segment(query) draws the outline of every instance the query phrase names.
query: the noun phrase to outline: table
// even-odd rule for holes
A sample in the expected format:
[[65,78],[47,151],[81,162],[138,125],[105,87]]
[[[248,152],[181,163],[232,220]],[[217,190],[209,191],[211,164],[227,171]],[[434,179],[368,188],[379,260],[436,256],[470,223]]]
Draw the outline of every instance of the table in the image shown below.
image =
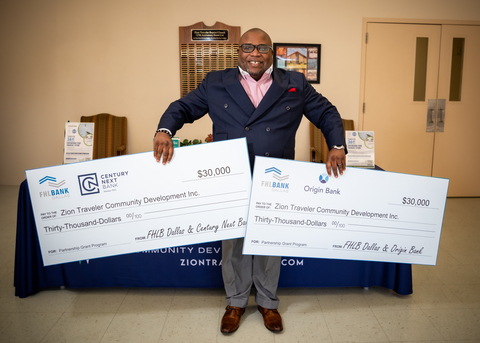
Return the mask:
[[[224,288],[221,272],[221,242],[213,242],[188,246],[163,249],[68,263],[44,267],[42,260],[27,181],[23,181],[19,189],[14,277],[15,295],[21,298],[34,294],[42,289],[63,286],[73,288],[114,287],[175,287]],[[412,270],[410,264],[403,264],[346,260],[283,257],[279,287],[362,287],[383,286],[405,296],[412,293]]]

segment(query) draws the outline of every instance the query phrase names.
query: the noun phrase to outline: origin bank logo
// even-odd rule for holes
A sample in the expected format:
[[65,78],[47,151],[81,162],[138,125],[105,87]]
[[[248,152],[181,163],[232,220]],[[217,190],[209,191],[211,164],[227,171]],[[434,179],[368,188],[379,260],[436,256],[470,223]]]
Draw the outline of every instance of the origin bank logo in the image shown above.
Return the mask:
[[289,183],[287,182],[283,182],[288,179],[289,179],[289,175],[283,175],[282,177],[282,173],[278,168],[273,167],[265,169],[265,174],[270,174],[277,181],[262,181],[261,184],[262,187],[267,187],[272,189],[272,191],[279,191],[288,192],[289,190]]
[[319,177],[319,179],[320,183],[324,184],[328,182],[329,181],[329,177],[328,174],[324,173],[325,174],[321,174]]
[[63,180],[58,182],[56,178],[52,176],[46,176],[39,180],[40,185],[47,183],[50,189],[39,192],[40,198],[47,198],[47,197],[56,199],[57,198],[69,197],[69,192],[68,187],[64,187],[67,181]]
[[80,175],[78,176],[80,191],[82,196],[87,195],[96,194],[100,193],[100,189],[96,173],[92,173],[88,174]]

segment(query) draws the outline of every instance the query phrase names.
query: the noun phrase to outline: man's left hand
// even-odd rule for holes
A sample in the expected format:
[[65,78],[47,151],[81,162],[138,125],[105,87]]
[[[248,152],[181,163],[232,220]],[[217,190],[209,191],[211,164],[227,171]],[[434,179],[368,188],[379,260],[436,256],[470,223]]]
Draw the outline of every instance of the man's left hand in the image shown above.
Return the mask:
[[337,178],[338,174],[342,175],[346,168],[346,164],[345,151],[344,149],[340,149],[332,148],[329,152],[327,158],[326,166],[328,175],[331,176],[332,170],[335,177]]

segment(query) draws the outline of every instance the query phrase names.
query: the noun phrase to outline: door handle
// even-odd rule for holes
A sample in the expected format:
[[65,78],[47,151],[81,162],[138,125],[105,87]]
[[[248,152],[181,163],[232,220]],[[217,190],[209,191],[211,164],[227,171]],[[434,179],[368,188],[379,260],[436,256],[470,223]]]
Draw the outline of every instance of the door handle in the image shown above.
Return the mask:
[[443,109],[439,109],[439,121],[440,123],[444,123],[444,118],[445,110]]
[[426,126],[426,132],[434,132],[435,112],[436,103],[436,99],[429,99],[428,102]]
[[444,132],[445,116],[446,116],[445,112],[446,104],[446,99],[438,99],[437,118],[437,123],[436,132]]

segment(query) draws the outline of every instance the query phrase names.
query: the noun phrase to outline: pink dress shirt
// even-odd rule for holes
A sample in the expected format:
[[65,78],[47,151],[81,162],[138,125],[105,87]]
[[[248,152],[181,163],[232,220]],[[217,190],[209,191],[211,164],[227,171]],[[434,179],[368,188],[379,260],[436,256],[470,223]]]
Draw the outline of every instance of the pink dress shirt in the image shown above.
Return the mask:
[[247,94],[255,107],[256,109],[271,85],[273,80],[271,74],[273,70],[273,66],[269,66],[271,67],[265,71],[261,78],[257,81],[250,76],[248,72],[244,71],[242,68],[238,67],[240,71],[239,78],[240,81]]

